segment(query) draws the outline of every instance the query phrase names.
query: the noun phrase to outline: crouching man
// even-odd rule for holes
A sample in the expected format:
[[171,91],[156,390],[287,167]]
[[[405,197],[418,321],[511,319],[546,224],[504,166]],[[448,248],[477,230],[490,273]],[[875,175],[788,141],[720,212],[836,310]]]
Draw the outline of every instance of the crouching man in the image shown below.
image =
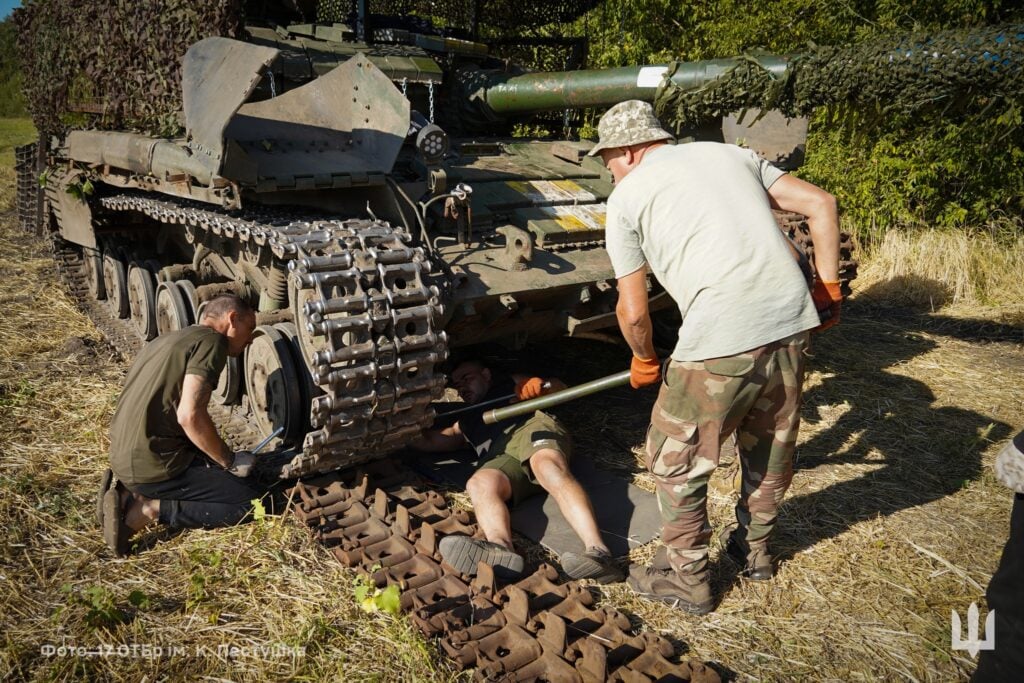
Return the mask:
[[[494,567],[496,577],[515,579],[523,573],[524,559],[513,548],[508,502],[516,505],[531,496],[545,491],[554,497],[562,513],[587,549],[582,554],[567,552],[560,559],[564,572],[574,579],[588,578],[603,583],[622,581],[623,573],[612,563],[610,552],[601,537],[588,496],[570,471],[571,442],[568,432],[554,418],[540,411],[492,425],[482,423],[483,408],[466,415],[450,427],[427,431],[413,447],[423,451],[438,452],[458,450],[468,443],[478,453],[478,469],[466,484],[485,541],[461,535],[445,536],[438,545],[445,562],[464,574],[475,575],[480,560]],[[517,400],[528,400],[565,386],[556,379],[545,385],[541,378],[493,373],[479,361],[466,361],[457,366],[451,376],[453,385],[465,403],[472,405],[515,394]],[[490,402],[488,409],[498,406]]]
[[98,514],[105,541],[117,557],[127,554],[131,536],[156,521],[175,529],[224,527],[241,521],[252,509],[252,500],[264,497],[269,490],[249,477],[255,456],[245,451],[235,453],[221,438],[208,412],[208,404],[228,356],[238,357],[251,342],[256,324],[255,313],[246,302],[234,295],[221,295],[208,301],[199,324],[160,337],[143,347],[130,369],[111,424],[110,466],[101,484]]

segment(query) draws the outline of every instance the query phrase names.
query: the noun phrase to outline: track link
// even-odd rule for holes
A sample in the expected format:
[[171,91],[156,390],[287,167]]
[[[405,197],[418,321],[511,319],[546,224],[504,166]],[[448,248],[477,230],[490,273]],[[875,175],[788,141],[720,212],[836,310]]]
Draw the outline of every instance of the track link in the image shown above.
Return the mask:
[[490,567],[481,563],[476,578],[465,576],[441,560],[437,541],[449,532],[478,536],[478,527],[467,512],[450,510],[443,496],[419,481],[417,475],[396,461],[383,461],[297,484],[292,490],[297,519],[344,565],[364,574],[378,589],[397,584],[401,589],[400,606],[427,637],[438,639],[439,646],[460,669],[474,668],[477,680],[530,681],[685,681],[711,683],[721,681],[718,672],[697,660],[678,660],[673,645],[663,637],[649,632],[635,634],[629,616],[609,607],[594,607],[594,596],[581,581],[561,581],[555,568],[543,563],[529,576],[500,588]]

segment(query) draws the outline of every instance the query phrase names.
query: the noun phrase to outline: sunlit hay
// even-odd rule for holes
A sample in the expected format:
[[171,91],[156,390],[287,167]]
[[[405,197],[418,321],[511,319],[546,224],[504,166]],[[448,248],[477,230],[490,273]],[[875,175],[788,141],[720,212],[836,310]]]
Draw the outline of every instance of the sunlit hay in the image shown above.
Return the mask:
[[881,245],[862,264],[854,286],[859,295],[875,303],[908,305],[935,310],[947,305],[974,305],[978,304],[1019,306],[1024,299],[1024,235],[1007,231],[996,232],[937,229],[933,230],[887,232]]

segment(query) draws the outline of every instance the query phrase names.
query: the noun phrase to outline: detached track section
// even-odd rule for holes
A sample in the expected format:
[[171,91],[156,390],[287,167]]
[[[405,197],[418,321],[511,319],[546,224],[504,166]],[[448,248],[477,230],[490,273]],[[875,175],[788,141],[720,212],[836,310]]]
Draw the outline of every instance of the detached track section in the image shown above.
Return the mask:
[[633,635],[628,615],[608,607],[594,608],[594,596],[580,581],[559,582],[557,570],[544,563],[522,580],[499,588],[491,569],[482,563],[476,578],[466,577],[442,561],[436,544],[445,533],[479,534],[468,512],[451,510],[442,495],[419,483],[416,475],[396,461],[382,461],[299,484],[292,489],[296,516],[341,563],[367,576],[379,588],[395,584],[401,586],[401,607],[428,637],[437,638],[441,649],[462,669],[474,667],[477,680],[582,682],[595,683],[605,681],[719,683],[719,673],[697,660],[677,661],[670,641],[649,632]]

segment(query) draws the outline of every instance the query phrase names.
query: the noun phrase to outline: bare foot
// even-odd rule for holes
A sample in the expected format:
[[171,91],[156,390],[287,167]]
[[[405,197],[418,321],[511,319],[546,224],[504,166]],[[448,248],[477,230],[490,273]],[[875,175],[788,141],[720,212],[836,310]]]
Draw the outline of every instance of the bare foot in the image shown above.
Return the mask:
[[128,505],[125,515],[125,523],[133,532],[137,532],[158,521],[159,517],[159,500],[150,499],[126,490],[121,492],[121,505],[123,510]]

